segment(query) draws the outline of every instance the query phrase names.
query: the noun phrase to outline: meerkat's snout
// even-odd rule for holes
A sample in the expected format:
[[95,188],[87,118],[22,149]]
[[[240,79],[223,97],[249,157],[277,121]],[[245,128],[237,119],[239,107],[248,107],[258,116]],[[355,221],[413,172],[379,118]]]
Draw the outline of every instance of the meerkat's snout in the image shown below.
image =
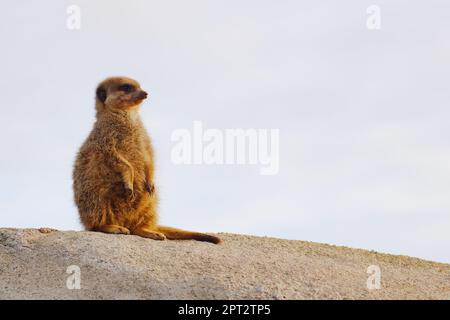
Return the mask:
[[140,90],[138,96],[138,98],[143,100],[147,98],[148,97],[148,93],[146,91],[142,90]]
[[141,91],[141,95],[143,99],[146,99],[148,97],[148,93],[145,91]]
[[129,95],[128,99],[126,98],[122,100],[129,100],[131,103],[136,102],[136,104],[139,104],[148,97],[148,93],[145,91],[139,88],[134,91]]

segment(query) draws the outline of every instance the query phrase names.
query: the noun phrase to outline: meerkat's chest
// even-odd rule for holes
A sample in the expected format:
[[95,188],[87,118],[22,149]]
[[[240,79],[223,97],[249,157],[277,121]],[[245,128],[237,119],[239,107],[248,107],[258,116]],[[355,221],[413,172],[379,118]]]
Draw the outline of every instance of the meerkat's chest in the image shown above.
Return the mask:
[[129,156],[129,161],[133,163],[133,165],[138,166],[145,164],[151,161],[151,156],[148,151],[146,146],[145,139],[141,134],[137,134],[127,139],[122,143],[122,147],[125,151],[125,157]]
[[151,161],[151,156],[148,150],[145,139],[142,135],[140,135],[137,142],[137,147],[139,151],[141,158],[144,163],[147,163]]

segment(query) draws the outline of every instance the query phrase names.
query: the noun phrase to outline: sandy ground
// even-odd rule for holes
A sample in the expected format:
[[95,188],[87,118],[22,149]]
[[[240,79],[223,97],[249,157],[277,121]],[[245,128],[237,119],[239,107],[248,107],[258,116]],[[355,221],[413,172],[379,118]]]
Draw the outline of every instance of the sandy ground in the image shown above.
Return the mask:
[[[426,261],[414,258],[383,254],[361,250],[315,243],[231,234],[219,234],[225,242],[220,245],[191,241],[155,241],[134,236],[112,235],[91,232],[59,231],[28,229],[0,229],[0,299],[237,299],[450,299],[450,265]],[[367,269],[372,265],[379,266],[381,273],[380,289],[367,289],[368,276]],[[80,271],[80,289],[72,289],[76,274],[67,274],[67,268]]]

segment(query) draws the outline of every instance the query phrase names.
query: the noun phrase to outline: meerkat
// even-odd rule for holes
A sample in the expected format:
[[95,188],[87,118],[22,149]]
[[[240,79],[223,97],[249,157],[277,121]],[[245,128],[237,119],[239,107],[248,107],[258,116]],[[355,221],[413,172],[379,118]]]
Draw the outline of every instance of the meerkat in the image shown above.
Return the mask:
[[173,239],[208,241],[216,244],[221,241],[218,237],[202,233],[182,230],[158,225],[157,220],[158,195],[154,182],[154,153],[151,141],[146,131],[139,115],[139,108],[143,101],[147,98],[147,94],[136,81],[125,77],[111,77],[101,82],[96,89],[96,121],[93,129],[77,154],[73,174],[73,185],[75,202],[79,212],[81,222],[86,230],[115,234],[130,234],[156,240]]

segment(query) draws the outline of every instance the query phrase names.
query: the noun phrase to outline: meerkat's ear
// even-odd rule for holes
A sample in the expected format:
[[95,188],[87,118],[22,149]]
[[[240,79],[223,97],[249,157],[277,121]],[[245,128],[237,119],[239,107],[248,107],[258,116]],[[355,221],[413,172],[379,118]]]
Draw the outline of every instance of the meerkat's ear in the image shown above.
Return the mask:
[[103,87],[99,87],[98,89],[97,87],[96,94],[97,98],[103,103],[104,103],[107,97],[107,93],[105,89]]

